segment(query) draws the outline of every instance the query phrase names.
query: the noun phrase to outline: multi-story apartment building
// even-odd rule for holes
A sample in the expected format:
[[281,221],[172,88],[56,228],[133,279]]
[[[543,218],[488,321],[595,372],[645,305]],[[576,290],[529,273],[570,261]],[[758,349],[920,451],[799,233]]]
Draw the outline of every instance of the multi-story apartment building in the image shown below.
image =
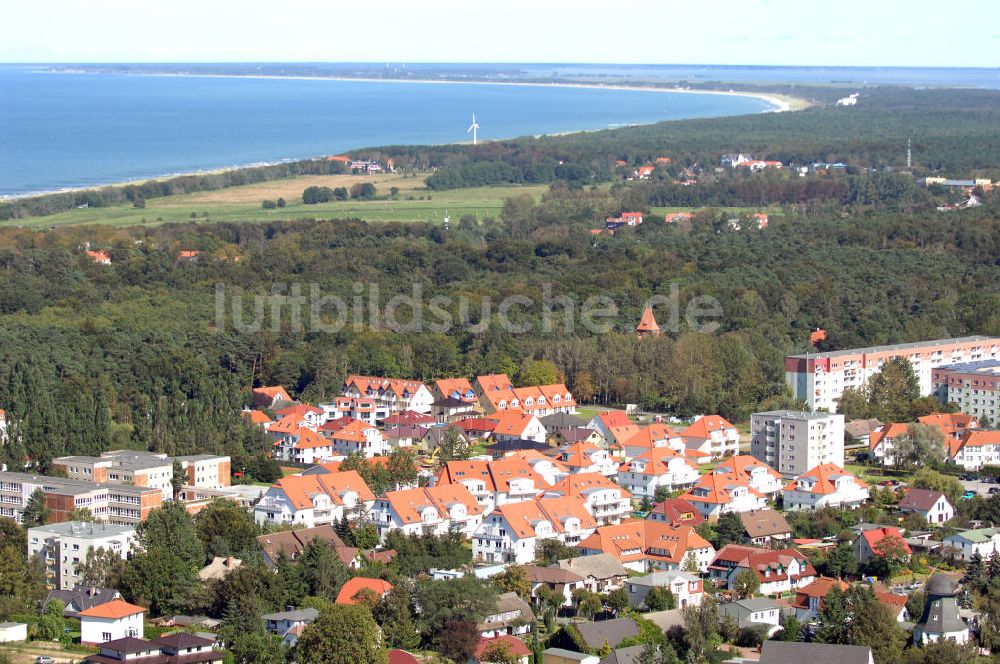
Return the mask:
[[785,361],[786,382],[791,386],[795,398],[805,401],[813,408],[835,412],[844,389],[864,387],[869,378],[881,370],[882,364],[895,357],[909,360],[918,379],[921,395],[929,395],[933,393],[932,372],[936,368],[951,364],[1000,359],[1000,337],[972,336],[959,338],[927,341],[913,343],[786,356]]
[[179,462],[185,474],[184,484],[191,487],[212,489],[230,486],[230,457],[204,454],[172,458],[165,454],[130,450],[103,452],[100,457],[86,456],[73,456],[61,457],[53,460],[53,467],[60,470],[70,479],[83,480],[95,483],[122,484],[139,487],[160,489],[164,500],[173,499],[173,465],[175,460]]
[[430,412],[434,398],[429,388],[423,382],[392,378],[352,375],[345,380],[343,396],[354,398],[368,397],[374,400],[378,409],[383,409],[391,414],[409,410],[425,414]]
[[163,495],[160,489],[120,484],[100,484],[84,480],[50,477],[12,472],[0,472],[0,515],[14,519],[19,524],[22,520],[22,515],[30,497],[35,490],[41,490],[49,513],[49,522],[54,523],[65,522],[70,511],[76,508],[87,508],[98,520],[117,524],[136,525],[147,517],[151,510],[162,506]]
[[831,463],[844,467],[844,415],[827,413],[780,410],[751,414],[751,455],[787,477],[796,477],[821,464]]
[[109,550],[124,559],[131,552],[135,538],[135,527],[105,523],[91,523],[79,521],[72,521],[29,528],[27,534],[27,553],[29,557],[37,554],[42,562],[47,585],[58,590],[69,590],[81,583],[79,568],[91,550]]
[[996,424],[1000,405],[1000,360],[991,359],[980,361],[945,365],[931,370],[933,394],[944,404],[953,402],[959,405],[962,412],[980,419],[986,418],[992,423]]
[[287,475],[271,486],[254,508],[254,518],[259,523],[274,526],[304,526],[310,528],[332,524],[344,518],[355,521],[373,508],[375,495],[356,471],[349,471]]
[[185,474],[185,486],[207,489],[221,489],[231,485],[231,460],[229,456],[220,456],[204,454],[175,457]]

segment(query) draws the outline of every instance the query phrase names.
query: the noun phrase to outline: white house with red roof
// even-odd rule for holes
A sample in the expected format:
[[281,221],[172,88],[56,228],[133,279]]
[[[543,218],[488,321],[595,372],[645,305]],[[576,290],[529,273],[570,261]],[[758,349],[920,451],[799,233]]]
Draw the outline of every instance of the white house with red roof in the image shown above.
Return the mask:
[[609,478],[617,475],[619,464],[608,451],[590,443],[579,442],[563,447],[560,451],[558,459],[567,470],[572,473],[597,473]]
[[587,428],[595,430],[603,437],[606,446],[616,443],[620,445],[639,431],[640,427],[631,421],[625,411],[614,410],[596,414],[587,424]]
[[790,483],[783,490],[783,506],[786,511],[816,509],[823,507],[839,507],[856,508],[869,499],[869,488],[864,482],[835,464],[827,463],[817,466]]
[[434,382],[431,387],[432,394],[437,401],[448,399],[454,399],[469,403],[474,403],[478,401],[478,397],[469,380],[465,378],[451,378],[447,379],[441,379]]
[[719,459],[739,453],[739,433],[735,426],[719,415],[706,415],[698,418],[680,433],[683,438],[685,446],[689,449],[708,454],[714,459]]
[[292,404],[276,410],[274,412],[279,419],[288,419],[294,422],[297,426],[310,429],[315,431],[328,419],[324,410],[313,405],[301,404]]
[[[844,591],[848,589],[848,584],[840,580],[827,577],[819,576],[813,582],[798,589],[792,606],[795,610],[795,616],[801,622],[807,622],[813,620],[818,616],[823,604],[823,599],[835,588]],[[904,604],[906,599],[904,595]]]
[[355,470],[324,473],[288,475],[279,480],[268,489],[254,508],[254,516],[257,523],[275,526],[288,525],[310,527],[331,525],[345,517],[349,520],[357,520],[362,513],[370,511],[375,501],[375,495]]
[[674,525],[658,521],[631,519],[618,524],[600,527],[591,535],[580,543],[579,548],[583,557],[607,553],[628,569],[643,573],[659,570],[673,570],[682,569],[692,560],[701,572],[707,569],[715,554],[711,544],[699,535],[691,525]]
[[586,507],[583,499],[577,496],[545,498],[501,505],[488,515],[472,538],[473,559],[490,563],[503,563],[526,564],[535,560],[537,542],[546,539],[555,539],[573,546],[594,532],[597,524]]
[[626,226],[633,227],[641,225],[643,220],[643,215],[639,212],[623,212],[617,216],[607,217],[605,221],[605,228],[609,230],[614,230]]
[[680,497],[695,506],[706,519],[714,520],[723,514],[730,512],[737,513],[764,509],[767,504],[765,496],[749,485],[749,480],[730,473],[710,473],[700,477],[696,484]]
[[769,499],[775,498],[783,489],[784,483],[780,474],[765,463],[749,455],[738,455],[727,458],[717,465],[711,472],[715,474],[729,473],[733,476],[744,479],[748,482],[749,486]]
[[264,386],[252,389],[252,397],[254,405],[260,408],[272,409],[275,405],[282,403],[289,403],[293,401],[291,397],[282,386]]
[[893,466],[896,462],[894,451],[895,447],[895,440],[900,437],[908,435],[910,425],[906,423],[890,423],[881,426],[869,435],[869,456],[886,466]]
[[482,524],[483,510],[476,499],[463,484],[457,483],[387,492],[375,501],[369,516],[371,521],[377,528],[382,540],[391,531],[397,530],[409,535],[435,534],[440,535],[450,532],[458,532],[470,538]]
[[346,582],[341,588],[335,601],[336,604],[347,605],[355,605],[364,593],[371,593],[376,599],[380,600],[393,589],[393,585],[390,583],[381,579],[362,577],[353,577]]
[[345,418],[360,420],[371,426],[375,426],[377,422],[389,416],[388,409],[383,406],[380,407],[376,400],[370,397],[342,397],[336,397],[332,403],[321,403],[317,406],[324,411],[325,420],[335,420]]
[[522,440],[530,440],[541,443],[545,442],[547,435],[545,428],[538,417],[533,414],[509,409],[499,412],[496,418],[496,425],[492,433],[492,438],[498,442]]
[[632,510],[630,493],[614,482],[599,473],[582,473],[568,476],[544,491],[544,497],[578,496],[584,500],[585,505],[599,525],[618,523],[629,516]]
[[547,385],[500,389],[491,389],[483,392],[480,396],[480,404],[485,414],[490,415],[510,410],[520,410],[540,418],[559,413],[571,414],[576,412],[576,402],[571,392],[562,384]]
[[733,589],[737,578],[742,571],[750,570],[756,574],[760,583],[758,593],[762,595],[771,595],[788,592],[808,585],[816,579],[816,570],[803,554],[793,549],[769,550],[732,544],[728,544],[717,553],[709,568],[710,577],[729,589]]
[[855,556],[861,564],[866,564],[878,556],[893,555],[898,555],[907,560],[913,552],[906,542],[898,528],[892,527],[877,527],[863,530],[855,541],[853,547]]
[[[522,640],[513,635],[504,634],[493,638],[481,637],[469,664],[507,664],[511,662],[515,664],[529,664],[532,652]],[[494,656],[491,659],[491,653],[505,653],[502,658]]]
[[145,609],[127,602],[121,599],[114,599],[108,602],[91,607],[78,613],[81,627],[81,634],[80,639],[82,644],[95,645],[128,637],[140,639],[144,637],[144,625]]
[[619,467],[617,474],[618,483],[638,497],[647,497],[652,499],[656,494],[657,490],[662,487],[669,491],[690,487],[699,480],[700,475],[695,465],[685,457],[669,447],[660,447],[647,450],[643,453],[636,456]]
[[275,460],[310,465],[334,458],[335,452],[331,441],[313,430],[297,426],[293,420],[280,420],[271,425],[268,430],[271,435],[277,437],[272,448],[272,455]]
[[654,505],[646,516],[647,520],[659,521],[674,525],[688,525],[696,527],[705,521],[704,516],[688,501],[678,498],[669,498]]
[[558,483],[571,474],[570,469],[559,460],[551,457],[537,450],[530,449],[526,450],[519,450],[507,453],[504,457],[521,460],[528,464],[534,472],[543,478],[546,484],[551,485]]
[[950,461],[968,470],[977,470],[986,465],[1000,465],[1000,430],[968,429],[963,432],[958,440],[950,442],[949,446],[948,457]]
[[625,459],[630,459],[653,449],[669,449],[682,454],[686,448],[682,436],[665,424],[655,423],[643,427],[623,441],[620,441],[624,450]]
[[429,388],[423,382],[395,378],[355,375],[351,375],[345,380],[343,396],[350,397],[370,397],[391,414],[406,410],[410,410],[425,414],[430,413],[434,398]]
[[387,454],[388,448],[380,430],[375,427],[357,420],[353,420],[345,426],[335,431],[322,433],[330,443],[334,454],[340,456],[346,456],[352,454],[359,454],[366,458]]
[[534,470],[530,464],[522,458],[512,456],[490,461],[476,459],[447,461],[434,477],[434,484],[439,485],[459,483],[464,484],[487,514],[499,506],[533,499],[550,486],[542,476]]

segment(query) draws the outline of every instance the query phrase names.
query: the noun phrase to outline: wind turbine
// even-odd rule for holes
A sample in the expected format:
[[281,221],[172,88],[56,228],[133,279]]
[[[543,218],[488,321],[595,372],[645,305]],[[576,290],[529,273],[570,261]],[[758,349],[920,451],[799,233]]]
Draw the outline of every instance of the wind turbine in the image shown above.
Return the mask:
[[476,121],[475,115],[473,112],[472,119],[472,123],[466,132],[472,132],[473,136],[473,144],[476,145],[477,143],[477,132],[480,127]]

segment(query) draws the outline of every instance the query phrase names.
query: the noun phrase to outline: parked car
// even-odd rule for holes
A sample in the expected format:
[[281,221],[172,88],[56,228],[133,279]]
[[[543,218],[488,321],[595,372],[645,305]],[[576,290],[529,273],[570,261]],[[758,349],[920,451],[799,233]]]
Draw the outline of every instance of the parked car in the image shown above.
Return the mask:
[[38,656],[35,660],[35,664],[54,664],[55,662],[54,658],[49,656]]
[[974,498],[976,496],[976,492],[972,491],[966,491],[962,496],[962,498],[967,500],[970,499]]
[[988,493],[990,495],[1000,494],[1000,487],[993,487],[989,488]]

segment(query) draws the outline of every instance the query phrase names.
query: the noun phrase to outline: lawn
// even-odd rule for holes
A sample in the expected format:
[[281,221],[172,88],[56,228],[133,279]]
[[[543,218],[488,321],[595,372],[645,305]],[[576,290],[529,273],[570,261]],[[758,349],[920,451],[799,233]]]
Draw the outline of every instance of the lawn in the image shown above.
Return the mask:
[[[494,186],[434,192],[424,189],[424,176],[405,177],[396,173],[372,177],[344,175],[330,176],[305,176],[212,191],[149,199],[143,209],[134,208],[131,204],[105,208],[76,209],[49,216],[18,220],[18,224],[33,227],[46,227],[95,223],[119,226],[197,221],[269,221],[311,218],[358,218],[370,221],[389,221],[408,222],[419,221],[442,222],[446,213],[455,224],[465,214],[479,218],[498,217],[505,199],[514,195],[529,194],[538,199],[547,186]],[[302,191],[308,186],[345,187],[368,181],[376,186],[378,199],[372,200],[352,200],[306,205],[301,202]],[[287,203],[285,208],[263,209],[260,204],[265,200],[276,200],[283,197]],[[392,186],[399,190],[395,196],[388,195]]]
[[890,479],[894,480],[898,480],[905,483],[909,481],[911,474],[906,472],[883,468],[876,466],[870,466],[853,463],[845,464],[844,469],[860,478],[864,481],[870,484],[876,484]]

